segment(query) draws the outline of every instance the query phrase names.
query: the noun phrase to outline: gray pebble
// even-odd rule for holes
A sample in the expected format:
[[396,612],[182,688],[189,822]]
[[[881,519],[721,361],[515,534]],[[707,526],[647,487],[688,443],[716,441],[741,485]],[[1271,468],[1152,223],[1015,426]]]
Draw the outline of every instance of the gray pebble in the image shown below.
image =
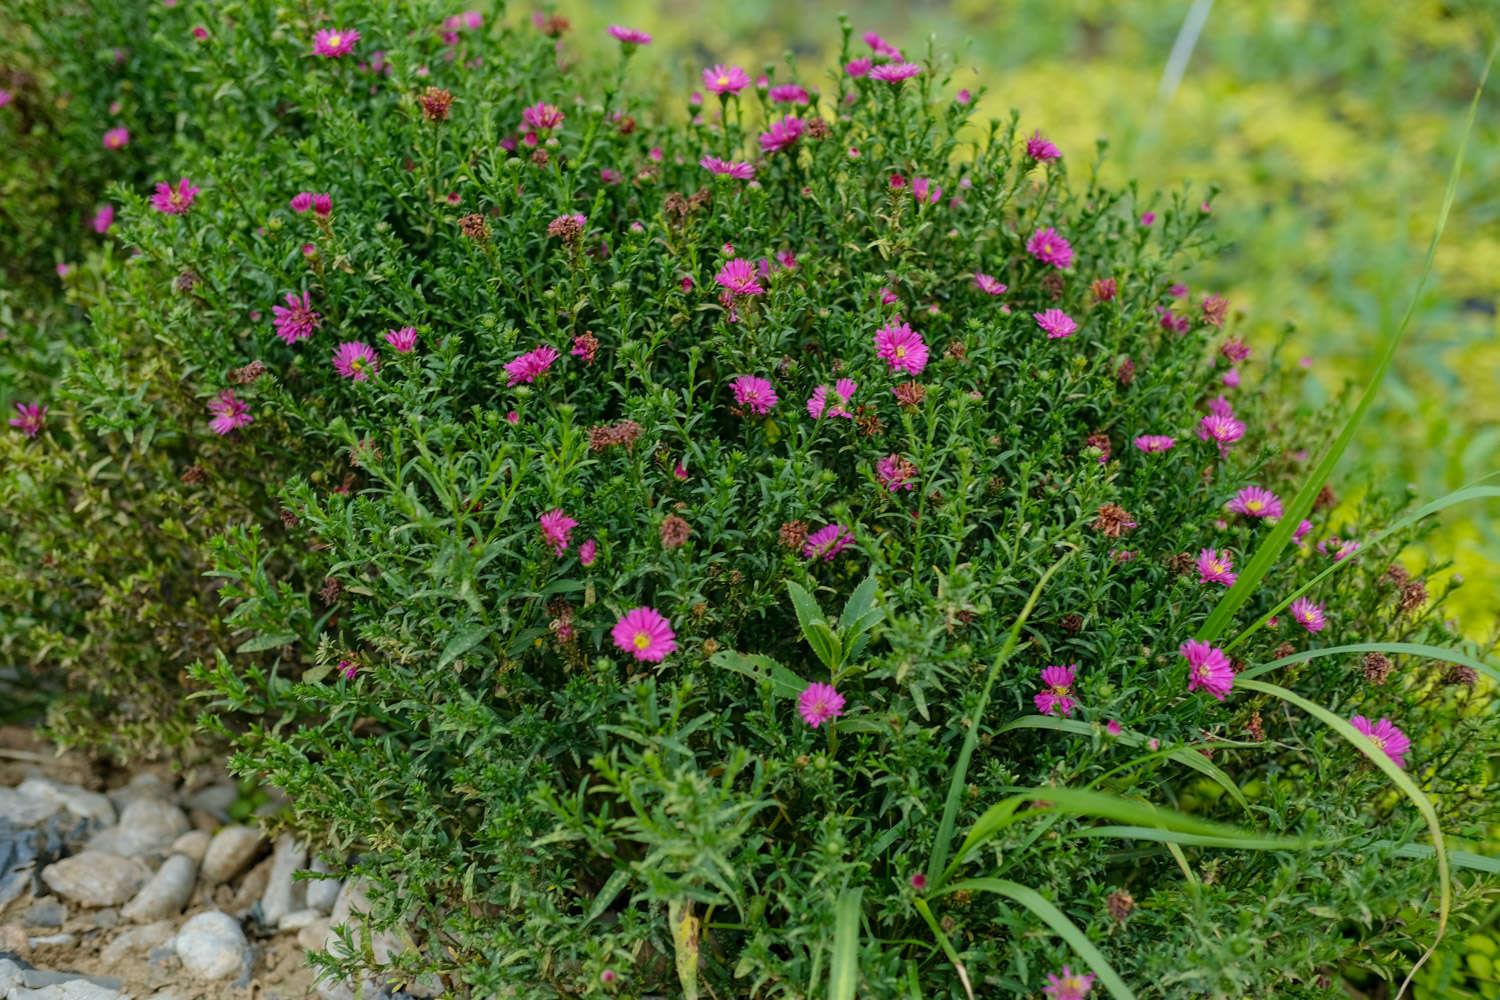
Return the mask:
[[185,970],[192,975],[204,979],[222,979],[236,976],[248,965],[250,958],[249,944],[237,920],[220,911],[210,911],[193,916],[176,935],[175,948]]
[[214,835],[206,850],[202,865],[202,879],[209,885],[217,885],[230,880],[247,868],[262,846],[262,836],[256,828],[240,825],[230,825],[222,828]]
[[42,872],[42,879],[54,892],[66,899],[87,907],[101,907],[118,905],[130,899],[152,874],[139,859],[93,850],[85,850],[79,854],[66,858],[47,866]]
[[147,923],[175,915],[180,912],[191,896],[196,881],[197,867],[193,860],[185,855],[172,854],[156,873],[121,911],[122,917],[137,923]]

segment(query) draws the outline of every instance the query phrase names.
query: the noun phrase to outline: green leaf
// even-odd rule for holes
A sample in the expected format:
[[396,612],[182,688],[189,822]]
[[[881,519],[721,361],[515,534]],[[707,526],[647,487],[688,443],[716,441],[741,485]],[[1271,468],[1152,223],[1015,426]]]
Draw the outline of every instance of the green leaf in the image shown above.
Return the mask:
[[264,634],[253,638],[236,647],[236,653],[250,653],[259,652],[284,646],[297,641],[297,633],[288,631],[278,633]]
[[858,888],[846,888],[841,893],[836,904],[836,916],[832,963],[830,969],[828,994],[829,1000],[851,1000],[855,997],[859,979],[859,960],[861,905],[862,890]]
[[795,700],[808,685],[788,668],[771,657],[761,654],[746,654],[726,650],[715,654],[710,661],[714,665],[740,673],[757,681],[770,684],[774,695]]
[[809,630],[812,624],[817,623],[827,625],[826,619],[814,597],[804,588],[795,582],[788,579],[787,589],[792,601],[799,623],[805,635]]
[[448,666],[456,659],[476,646],[490,634],[491,630],[489,626],[480,625],[471,627],[460,632],[448,641],[444,647],[437,664],[438,669]]
[[850,630],[868,614],[878,610],[874,607],[878,584],[876,576],[872,571],[849,597],[840,616],[839,627],[844,630]]
[[692,900],[674,899],[669,902],[669,919],[674,946],[675,968],[686,1000],[698,1000],[698,967],[700,947],[699,937],[700,921],[693,913]]
[[944,894],[962,891],[974,891],[989,892],[1006,897],[1023,906],[1038,917],[1069,945],[1116,1000],[1134,1000],[1135,994],[1083,932],[1059,909],[1033,889],[1012,881],[995,878],[975,878],[956,883],[944,890]]
[[1424,644],[1394,642],[1390,643],[1360,643],[1303,651],[1263,664],[1249,668],[1235,676],[1237,681],[1256,677],[1278,668],[1323,657],[1355,653],[1375,652],[1422,656],[1431,659],[1468,666],[1500,683],[1500,668],[1461,651]]

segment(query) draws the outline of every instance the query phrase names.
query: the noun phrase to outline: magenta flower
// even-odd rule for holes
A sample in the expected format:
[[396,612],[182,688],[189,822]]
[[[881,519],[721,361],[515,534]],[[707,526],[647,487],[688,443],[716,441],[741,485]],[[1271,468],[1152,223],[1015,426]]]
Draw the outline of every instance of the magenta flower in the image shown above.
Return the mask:
[[1026,251],[1042,263],[1049,264],[1059,269],[1065,269],[1070,266],[1073,260],[1073,249],[1067,240],[1050,227],[1043,227],[1031,236],[1026,245]]
[[995,296],[1001,295],[1007,291],[1007,286],[988,274],[976,271],[973,276],[973,282],[978,289],[988,295]]
[[181,215],[187,212],[201,189],[192,185],[186,177],[180,179],[174,187],[166,182],[158,182],[151,200],[153,207],[159,212],[170,215]]
[[1222,395],[1216,397],[1208,402],[1207,407],[1212,415],[1224,417],[1234,417],[1233,405]]
[[233,391],[224,388],[208,404],[208,409],[213,417],[210,423],[210,429],[215,433],[222,436],[247,426],[253,422],[248,405],[237,397]]
[[876,474],[882,485],[892,494],[903,490],[911,492],[914,488],[914,479],[919,472],[914,464],[898,453],[892,453],[879,460],[876,465]]
[[1245,424],[1232,416],[1225,416],[1211,412],[1200,420],[1197,430],[1198,437],[1203,440],[1216,442],[1222,452],[1227,451],[1229,445],[1242,439],[1246,430]]
[[1206,690],[1221,702],[1233,686],[1234,672],[1225,653],[1207,642],[1196,640],[1188,640],[1179,647],[1179,652],[1188,662],[1189,669],[1188,692],[1201,688]]
[[1061,976],[1048,974],[1048,985],[1043,988],[1043,993],[1051,1000],[1084,1000],[1091,990],[1095,978],[1094,974],[1081,974],[1072,972],[1069,966],[1064,965]]
[[1033,317],[1039,328],[1045,332],[1049,339],[1064,339],[1073,335],[1078,329],[1077,323],[1063,311],[1055,308],[1050,308],[1042,312],[1033,313]]
[[326,219],[331,213],[331,196],[326,193],[314,193],[312,197],[312,208],[315,214]]
[[18,402],[14,404],[18,415],[9,419],[8,423],[29,438],[35,438],[44,427],[48,407],[35,403],[24,403]]
[[352,29],[322,29],[315,34],[313,49],[314,54],[326,58],[340,58],[350,53],[360,38],[360,32]]
[[1230,337],[1220,348],[1221,355],[1232,363],[1242,363],[1251,356],[1251,348],[1243,341],[1238,338]]
[[612,25],[606,30],[610,36],[624,44],[626,48],[651,44],[652,36],[646,32],[618,25]]
[[850,529],[840,524],[835,523],[826,526],[808,537],[804,545],[804,556],[809,559],[816,559],[820,557],[825,561],[831,561],[854,541],[854,535]]
[[1280,518],[1283,512],[1282,502],[1274,493],[1259,486],[1253,485],[1242,488],[1227,505],[1227,509],[1231,512],[1254,518]]
[[867,76],[870,72],[874,65],[873,60],[865,57],[860,57],[852,60],[846,64],[844,68],[846,73],[851,77],[856,78],[861,78]]
[[747,72],[738,66],[727,66],[718,64],[702,71],[703,85],[710,91],[718,95],[735,94],[751,83]]
[[287,306],[273,306],[273,321],[278,337],[289,345],[311,336],[321,323],[321,316],[311,308],[309,293],[304,291],[300,298],[294,293],[288,293],[285,299]]
[[1175,438],[1165,435],[1141,435],[1134,439],[1133,444],[1138,450],[1148,453],[1163,452],[1172,449],[1175,445]]
[[1232,555],[1229,551],[1220,552],[1214,549],[1207,548],[1200,551],[1197,562],[1201,583],[1219,583],[1225,586],[1232,586],[1238,577],[1233,571]]
[[877,65],[871,69],[868,74],[870,78],[894,84],[900,83],[917,75],[922,71],[920,65],[908,62]]
[[114,222],[115,210],[112,204],[106,204],[99,208],[93,217],[91,224],[94,231],[99,234],[107,232]]
[[1312,530],[1314,526],[1310,520],[1305,519],[1300,521],[1292,536],[1292,541],[1297,544],[1300,544]]
[[942,191],[941,187],[933,185],[931,181],[923,176],[912,179],[911,188],[915,200],[920,204],[935,203],[940,199]]
[[579,560],[581,565],[585,567],[589,567],[593,565],[597,557],[597,543],[595,539],[591,538],[581,544],[578,551]]
[[568,549],[570,542],[569,533],[579,523],[570,517],[559,507],[539,515],[539,524],[544,542],[552,547],[554,555],[560,556]]
[[565,119],[563,112],[555,106],[544,102],[540,102],[522,109],[522,121],[525,128],[541,131],[547,131],[560,127]]
[[289,201],[289,206],[292,211],[297,214],[304,214],[312,208],[313,200],[313,192],[303,191],[293,196]]
[[1324,607],[1305,597],[1299,597],[1290,604],[1289,611],[1294,620],[1300,624],[1310,633],[1317,633],[1326,627],[1327,621]]
[[806,404],[808,412],[816,421],[824,416],[853,419],[853,415],[848,408],[858,384],[850,379],[839,379],[835,386],[832,403],[828,401],[829,389],[822,385],[816,387]]
[[369,345],[361,341],[341,342],[333,353],[332,362],[337,373],[343,377],[357,381],[366,381],[378,373],[378,361],[375,350]]
[[651,607],[638,607],[629,611],[619,619],[612,631],[612,638],[617,648],[631,655],[639,661],[660,662],[669,654],[676,650],[675,634],[668,619]]
[[410,353],[415,349],[418,339],[418,331],[413,327],[408,326],[388,331],[383,335],[383,339],[398,353]]
[[1357,715],[1350,718],[1350,724],[1358,731],[1373,741],[1398,767],[1406,768],[1406,756],[1412,746],[1408,736],[1388,719],[1383,717],[1373,724],[1365,717]]
[[763,152],[770,153],[786,149],[793,145],[802,135],[806,126],[802,119],[794,116],[788,116],[771,123],[767,131],[758,137]]
[[1061,158],[1060,149],[1037,130],[1026,143],[1026,155],[1031,159],[1038,162],[1045,162]]
[[731,384],[732,391],[737,404],[748,409],[752,413],[758,416],[765,416],[778,401],[778,397],[772,385],[767,379],[756,376],[747,375],[736,378]]
[[865,33],[862,38],[878,56],[895,60],[901,60],[901,51],[884,40],[877,32],[871,31]]
[[102,144],[104,148],[112,151],[122,149],[130,142],[130,133],[124,126],[107,129],[104,133],[102,139]]
[[878,356],[887,362],[891,371],[905,371],[914,376],[919,375],[926,366],[929,355],[928,349],[921,337],[906,323],[894,320],[878,330],[874,336]]
[[1070,716],[1077,703],[1071,694],[1078,667],[1077,663],[1063,666],[1054,665],[1043,668],[1040,676],[1045,689],[1034,696],[1034,703],[1038,712],[1045,715],[1055,715]]
[[845,699],[831,684],[813,683],[803,690],[798,699],[798,707],[800,715],[809,726],[815,729],[844,713]]
[[774,103],[806,104],[810,102],[809,94],[802,86],[793,83],[774,86],[770,89],[768,95],[770,100]]
[[764,294],[764,288],[759,284],[754,266],[749,260],[735,258],[728,261],[715,276],[715,281],[728,292],[735,295],[750,296]]
[[755,169],[752,163],[744,161],[727,161],[711,155],[706,155],[699,162],[702,167],[717,175],[747,180],[754,177]]
[[530,383],[549,369],[559,356],[559,352],[550,346],[544,344],[515,358],[504,366],[508,376],[507,388],[524,383]]

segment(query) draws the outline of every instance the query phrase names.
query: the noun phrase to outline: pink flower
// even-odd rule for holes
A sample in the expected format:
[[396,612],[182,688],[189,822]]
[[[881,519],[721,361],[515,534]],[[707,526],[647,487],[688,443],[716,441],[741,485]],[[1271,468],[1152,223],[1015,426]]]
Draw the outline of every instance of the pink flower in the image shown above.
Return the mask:
[[561,110],[555,106],[544,102],[539,102],[523,109],[522,114],[523,128],[541,131],[547,131],[557,128],[563,123],[565,116]]
[[555,556],[560,556],[568,549],[570,542],[569,533],[579,523],[567,515],[560,507],[541,514],[538,520],[544,542],[552,547]]
[[973,276],[973,282],[978,289],[988,295],[995,296],[1001,295],[1007,291],[1007,286],[988,274],[976,271]]
[[1172,449],[1175,445],[1175,439],[1165,435],[1141,435],[1134,439],[1133,444],[1139,450],[1146,453],[1163,452]]
[[771,88],[768,95],[770,100],[774,103],[782,103],[803,104],[811,102],[808,92],[800,85],[792,83],[779,85]]
[[1049,339],[1062,339],[1070,337],[1078,328],[1077,323],[1063,311],[1055,308],[1051,308],[1039,313],[1032,313],[1039,328],[1046,332]]
[[1156,213],[1147,211],[1140,216],[1139,222],[1142,227],[1149,227],[1153,225],[1156,218]]
[[337,669],[340,675],[347,680],[354,680],[358,673],[359,664],[357,660],[353,659],[341,659],[338,664]]
[[732,392],[737,403],[757,416],[765,416],[778,401],[778,397],[771,383],[766,379],[756,376],[747,375],[736,378],[731,384]]
[[607,30],[609,35],[622,43],[628,48],[650,44],[653,36],[645,32],[619,25],[611,25]]
[[747,72],[738,66],[727,66],[718,64],[702,71],[703,85],[710,91],[718,95],[735,94],[751,83]]
[[1201,583],[1219,583],[1225,586],[1232,586],[1238,577],[1233,571],[1232,555],[1229,551],[1220,552],[1214,549],[1207,548],[1200,551],[1197,562]]
[[1234,417],[1232,404],[1222,395],[1209,401],[1207,406],[1211,414],[1223,417]]
[[1240,386],[1241,382],[1241,377],[1238,369],[1230,368],[1224,372],[1221,378],[1222,384],[1228,388],[1236,388]]
[[1106,731],[1112,736],[1118,736],[1122,731],[1122,726],[1117,720],[1109,720],[1105,726]]
[[1045,687],[1043,691],[1036,694],[1033,700],[1038,712],[1045,715],[1071,716],[1076,703],[1072,695],[1072,689],[1078,668],[1077,663],[1063,666],[1055,665],[1044,667],[1041,672],[1041,680]]
[[1026,156],[1037,162],[1045,162],[1057,159],[1061,157],[1060,149],[1037,130],[1026,143]]
[[862,38],[878,56],[890,59],[901,60],[901,52],[885,40],[877,32],[871,31],[865,33]]
[[1064,965],[1061,976],[1048,974],[1048,985],[1043,988],[1043,993],[1052,1000],[1083,1000],[1090,991],[1095,979],[1095,975],[1073,973],[1068,965]]
[[312,192],[302,191],[293,196],[289,202],[289,206],[292,211],[297,214],[302,214],[308,211],[312,208],[313,198]]
[[333,366],[339,375],[355,381],[365,381],[378,373],[378,361],[374,349],[363,341],[341,342],[335,350],[332,357]]
[[825,561],[831,561],[854,541],[854,535],[850,529],[840,524],[835,523],[828,525],[809,536],[806,540],[803,551],[806,558],[811,559],[821,558]]
[[232,390],[224,389],[219,392],[215,398],[208,403],[208,408],[213,418],[210,423],[210,429],[222,436],[249,425],[253,420],[247,404],[238,398]]
[[595,539],[591,538],[584,542],[579,546],[578,553],[580,564],[585,567],[591,567],[597,559],[597,543]]
[[314,39],[313,51],[315,55],[327,58],[339,58],[350,53],[360,38],[360,32],[352,29],[324,29],[317,32]]
[[44,427],[46,415],[48,411],[48,407],[34,403],[24,403],[18,402],[14,404],[18,415],[9,419],[8,423],[29,438],[35,438]]
[[94,214],[91,225],[94,231],[100,234],[107,232],[114,222],[115,210],[112,204],[105,204]]
[[192,28],[190,32],[194,39],[201,42],[206,40],[209,36],[208,30],[203,25],[197,25]]
[[872,59],[861,57],[852,60],[845,65],[844,70],[850,77],[859,78],[867,76],[870,72],[874,64]]
[[826,722],[843,714],[845,699],[831,684],[813,683],[803,690],[798,699],[798,707],[800,715],[809,726],[816,729]]
[[546,372],[559,356],[559,352],[550,346],[544,344],[513,359],[504,366],[509,377],[507,387],[513,387],[518,384],[531,383],[542,374]]
[[13,98],[12,92],[6,89],[0,89],[0,109],[10,104]]
[[789,250],[777,251],[775,255],[777,262],[782,268],[789,270],[795,270],[799,267],[795,254]]
[[1350,724],[1358,731],[1373,741],[1398,767],[1406,768],[1406,755],[1410,750],[1411,742],[1408,736],[1388,719],[1383,717],[1373,724],[1365,717],[1357,715],[1350,718]]
[[313,193],[311,206],[315,214],[326,219],[331,213],[331,196],[326,193]]
[[1254,518],[1280,518],[1283,512],[1282,502],[1273,492],[1255,485],[1242,488],[1228,504],[1227,509],[1231,512]]
[[1232,363],[1240,363],[1248,359],[1251,355],[1251,348],[1238,338],[1231,337],[1220,347],[1220,354]]
[[702,167],[717,175],[726,176],[738,179],[750,179],[754,177],[755,169],[752,163],[744,161],[727,161],[711,155],[706,155],[699,162]]
[[410,353],[415,349],[418,338],[418,331],[413,327],[408,326],[388,331],[383,335],[384,340],[398,353]]
[[1179,653],[1188,661],[1189,669],[1188,692],[1203,688],[1218,700],[1222,702],[1233,685],[1234,673],[1228,658],[1224,652],[1204,641],[1188,640],[1179,647]]
[[916,466],[900,454],[892,453],[878,461],[876,467],[877,476],[882,485],[891,493],[896,493],[902,490],[909,491],[914,489],[914,479],[918,472]]
[[1311,521],[1305,519],[1300,521],[1292,536],[1292,541],[1297,544],[1301,543],[1314,527]]
[[873,67],[869,73],[869,78],[895,84],[900,83],[917,75],[921,72],[921,68],[918,64],[907,62],[884,64]]
[[1310,633],[1316,633],[1324,629],[1327,623],[1324,607],[1305,597],[1299,597],[1290,604],[1289,611],[1294,620],[1300,624]]
[[829,390],[826,386],[820,385],[816,387],[806,403],[807,411],[814,420],[822,419],[826,415],[830,417],[840,417],[852,419],[853,415],[847,408],[857,387],[856,383],[849,379],[841,379],[836,384],[834,391],[834,402],[828,403]]
[[660,662],[669,654],[676,650],[675,634],[668,619],[651,607],[638,607],[629,611],[619,619],[612,631],[612,638],[617,648],[631,655],[639,661]]
[[802,119],[794,116],[788,116],[771,123],[767,131],[758,137],[763,152],[769,153],[783,150],[793,145],[800,138],[806,127]]
[[882,286],[879,290],[878,295],[879,300],[882,304],[887,305],[894,304],[899,301],[898,297],[892,289],[886,286]]
[[289,345],[311,336],[321,323],[321,316],[311,308],[309,293],[304,291],[300,298],[294,293],[288,293],[285,299],[287,306],[273,306],[273,321],[278,337]]
[[1221,451],[1227,451],[1227,446],[1243,438],[1246,428],[1244,424],[1233,417],[1210,413],[1202,418],[1198,426],[1197,433],[1201,440],[1217,442]]
[[130,135],[129,130],[122,126],[109,129],[103,134],[102,143],[104,148],[112,151],[122,149],[129,143]]
[[715,276],[715,281],[728,292],[734,295],[749,296],[764,294],[764,289],[758,282],[754,267],[750,260],[735,258],[728,261]]
[[896,320],[880,328],[873,337],[878,356],[887,362],[891,371],[905,371],[914,376],[919,375],[925,367],[929,356],[928,349],[920,336],[908,324]]
[[1066,269],[1073,262],[1073,250],[1067,240],[1050,227],[1043,227],[1031,236],[1026,245],[1027,252],[1043,263],[1049,264],[1059,269]]
[[940,199],[942,188],[932,184],[930,180],[924,177],[918,177],[913,179],[911,187],[913,195],[918,204],[935,203]]
[[166,182],[157,182],[152,201],[153,207],[159,212],[170,215],[181,215],[188,211],[200,189],[190,184],[189,180],[184,177],[179,179],[175,188]]

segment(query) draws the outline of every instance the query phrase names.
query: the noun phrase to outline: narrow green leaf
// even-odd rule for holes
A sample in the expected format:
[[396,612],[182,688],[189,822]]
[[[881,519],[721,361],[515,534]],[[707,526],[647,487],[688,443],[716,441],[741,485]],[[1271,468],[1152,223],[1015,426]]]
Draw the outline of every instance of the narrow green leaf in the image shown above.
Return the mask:
[[248,653],[259,652],[284,646],[297,640],[297,633],[288,631],[261,635],[248,640],[235,648],[237,653]]
[[1133,839],[1188,846],[1244,850],[1288,850],[1312,846],[1312,842],[1275,837],[1235,836],[1209,836],[1148,827],[1123,825],[1109,825],[1096,827],[1087,827],[1064,834],[1070,838],[1116,839]]
[[1421,656],[1431,659],[1468,666],[1500,683],[1500,668],[1461,651],[1424,644],[1394,642],[1390,643],[1360,643],[1303,651],[1263,664],[1249,668],[1236,676],[1236,681],[1254,678],[1278,668],[1323,657],[1357,653],[1374,652]]
[[1116,1000],[1134,1000],[1135,994],[1083,932],[1058,908],[1032,888],[1007,880],[986,877],[966,880],[951,885],[943,892],[972,891],[989,892],[1006,897],[1023,906],[1044,922],[1069,945]]
[[913,901],[915,906],[933,934],[941,949],[955,969],[968,1000],[974,1000],[974,994],[966,968],[956,950],[936,919],[925,899],[918,898]]
[[856,888],[847,888],[841,892],[836,904],[836,918],[832,961],[830,969],[828,994],[829,1000],[854,1000],[859,980],[859,963],[861,904],[862,889]]
[[437,665],[438,669],[445,667],[480,643],[490,634],[491,630],[489,626],[480,625],[470,627],[458,633],[446,643],[440,656]]

